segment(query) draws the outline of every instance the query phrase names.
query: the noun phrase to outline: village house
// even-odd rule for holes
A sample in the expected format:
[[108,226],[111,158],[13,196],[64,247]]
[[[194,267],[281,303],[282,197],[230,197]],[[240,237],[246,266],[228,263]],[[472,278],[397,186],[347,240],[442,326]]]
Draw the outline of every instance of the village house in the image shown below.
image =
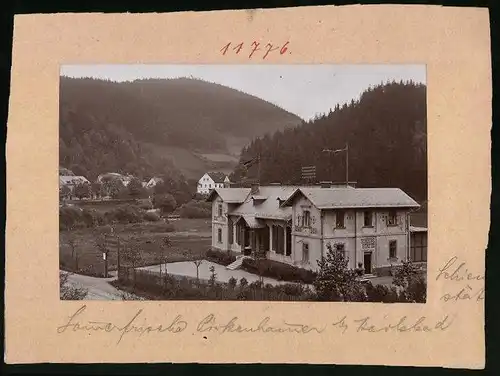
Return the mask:
[[157,185],[162,183],[165,181],[160,177],[153,177],[146,183],[145,183],[144,187],[148,189],[152,189],[153,188]]
[[316,270],[318,266],[317,262],[327,253],[329,244],[335,251],[342,252],[349,261],[349,268],[362,267],[366,275],[384,275],[394,266],[400,265],[402,261],[419,255],[419,261],[426,261],[426,228],[419,228],[419,245],[410,245],[410,241],[417,238],[411,235],[418,229],[410,227],[410,213],[420,205],[399,188],[366,188],[319,186],[289,186],[273,185],[260,187],[256,185],[251,188],[215,188],[206,199],[212,202],[212,247],[226,251],[231,251],[250,256],[258,256],[304,268]]
[[[64,198],[70,198],[73,196],[74,192],[76,186],[84,184],[90,184],[89,180],[83,176],[67,175],[69,176],[59,175],[59,189]],[[64,193],[63,190],[67,190]]]
[[229,186],[230,182],[229,177],[225,174],[221,172],[208,172],[203,175],[199,180],[197,186],[197,193],[200,194],[205,195],[209,194],[211,190],[217,188],[221,188]]

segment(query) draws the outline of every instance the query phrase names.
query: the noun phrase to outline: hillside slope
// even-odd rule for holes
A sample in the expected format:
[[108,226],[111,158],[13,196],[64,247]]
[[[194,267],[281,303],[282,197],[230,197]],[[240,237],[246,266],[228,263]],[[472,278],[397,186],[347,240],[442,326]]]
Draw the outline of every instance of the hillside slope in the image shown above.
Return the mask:
[[[175,79],[150,79],[119,83],[88,78],[80,79],[61,77],[60,86],[60,136],[62,144],[61,166],[79,165],[93,176],[116,165],[116,169],[145,175],[154,174],[158,160],[171,160],[173,166],[188,177],[194,178],[207,171],[215,169],[229,171],[235,166],[241,148],[255,137],[299,124],[302,120],[298,117],[256,97],[216,84],[194,79],[183,78]],[[113,144],[110,150],[91,150],[93,143],[112,133],[120,146]],[[89,129],[99,129],[100,136],[89,137],[95,133]],[[135,159],[142,159],[137,166],[133,166]],[[84,153],[79,156],[80,148]],[[126,140],[120,141],[121,136]]]
[[[317,181],[325,180],[341,182],[345,180],[345,151],[334,155],[322,152],[325,149],[343,149],[349,142],[349,181],[357,181],[359,187],[399,187],[421,202],[427,201],[427,165],[426,86],[409,82],[394,82],[371,88],[364,92],[358,101],[354,101],[341,107],[337,106],[331,112],[291,130],[279,131],[271,137],[267,136],[256,140],[243,150],[241,157],[243,161],[253,159],[260,151],[262,160],[261,169],[261,181],[265,183],[276,181],[287,183],[301,183],[301,167],[315,165],[317,170]],[[232,178],[237,180],[244,175],[249,178],[255,178],[257,174],[257,165],[253,165],[247,172],[237,168]]]

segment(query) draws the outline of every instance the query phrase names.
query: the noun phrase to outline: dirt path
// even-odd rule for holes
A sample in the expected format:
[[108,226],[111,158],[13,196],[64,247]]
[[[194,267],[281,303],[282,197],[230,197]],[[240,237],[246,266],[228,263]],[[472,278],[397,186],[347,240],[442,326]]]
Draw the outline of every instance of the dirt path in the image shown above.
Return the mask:
[[68,282],[76,287],[84,288],[88,290],[88,294],[85,300],[122,300],[122,292],[114,287],[108,283],[117,279],[116,272],[110,272],[113,276],[109,278],[99,278],[93,277],[77,274],[70,274],[68,278]]

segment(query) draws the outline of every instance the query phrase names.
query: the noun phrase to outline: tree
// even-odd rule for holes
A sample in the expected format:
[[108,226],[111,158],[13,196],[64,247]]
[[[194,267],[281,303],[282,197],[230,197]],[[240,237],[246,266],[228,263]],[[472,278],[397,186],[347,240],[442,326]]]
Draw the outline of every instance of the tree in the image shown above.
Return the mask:
[[209,284],[212,288],[216,286],[215,285],[217,280],[217,274],[215,272],[215,267],[212,265],[209,269],[210,273],[211,273],[209,281]]
[[364,289],[361,283],[357,279],[357,272],[348,268],[348,259],[344,257],[343,252],[337,252],[328,242],[327,247],[328,251],[324,259],[318,261],[319,270],[316,279],[313,284],[316,290],[317,294],[319,300],[328,301],[364,301]]
[[123,183],[120,179],[114,178],[110,179],[108,179],[103,181],[102,183],[105,194],[114,198],[116,198],[120,192],[124,187]]
[[173,196],[169,194],[165,194],[163,195],[155,195],[153,198],[153,205],[155,208],[159,208],[163,214],[172,212],[176,209],[177,205],[177,204]]
[[90,185],[86,183],[81,183],[83,184],[79,184],[75,185],[74,190],[74,195],[81,200],[81,199],[86,198],[90,198],[91,194],[91,189]]
[[[132,267],[133,271],[133,277],[134,289],[136,284],[136,269],[140,264],[142,260],[141,249],[140,239],[136,237],[130,239],[129,246],[128,248],[124,247],[123,250],[123,259],[129,267]],[[128,277],[128,271],[127,273],[127,279]]]
[[76,240],[73,235],[69,235],[69,237],[67,241],[67,243],[71,250],[71,258],[75,260],[75,264],[74,269],[77,273],[79,268],[78,266],[79,256],[77,248],[77,244]]
[[98,182],[95,182],[91,184],[91,189],[93,197],[96,198],[96,199],[101,197],[102,191],[102,184]]
[[160,271],[160,278],[161,280],[162,270],[162,264],[166,265],[165,266],[165,274],[166,276],[168,272],[167,269],[167,263],[168,259],[166,254],[166,250],[171,247],[171,241],[169,237],[165,237],[161,239],[160,246],[160,252],[159,259],[160,265],[159,263]]
[[86,289],[77,287],[73,285],[68,281],[70,273],[65,272],[61,271],[59,272],[60,290],[60,300],[82,300],[86,298],[88,294],[88,290]]
[[415,302],[426,302],[426,293],[427,287],[425,278],[420,267],[412,263],[412,260],[403,261],[401,266],[396,269],[393,281],[393,285],[399,287],[403,296],[406,301]]
[[136,198],[136,199],[144,196],[145,194],[145,189],[144,189],[140,180],[136,178],[133,178],[129,183],[127,187],[128,191],[128,193],[131,197]]
[[71,189],[66,185],[62,185],[59,190],[59,194],[60,200],[62,200],[70,198],[71,194]]

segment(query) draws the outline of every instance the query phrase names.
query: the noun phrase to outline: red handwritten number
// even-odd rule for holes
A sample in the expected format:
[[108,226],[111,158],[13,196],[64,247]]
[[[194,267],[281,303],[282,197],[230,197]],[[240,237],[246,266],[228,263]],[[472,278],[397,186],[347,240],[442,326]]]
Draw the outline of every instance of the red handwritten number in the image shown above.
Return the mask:
[[278,49],[280,47],[275,47],[274,49],[271,43],[268,43],[266,46],[267,50],[263,57],[264,60],[268,55],[269,53]]
[[258,47],[260,44],[255,41],[251,45],[255,47],[253,48],[251,53],[250,53],[249,57],[250,59],[253,55],[255,51],[260,50]]
[[287,47],[289,43],[289,41],[287,41],[282,47],[280,51],[280,54],[283,55],[288,49],[288,47]]
[[237,46],[232,49],[235,50],[236,50],[236,54],[238,54],[241,50],[243,47],[243,42],[237,45]]
[[231,43],[230,41],[228,44],[223,47],[220,51],[221,51],[223,55],[225,55]]

